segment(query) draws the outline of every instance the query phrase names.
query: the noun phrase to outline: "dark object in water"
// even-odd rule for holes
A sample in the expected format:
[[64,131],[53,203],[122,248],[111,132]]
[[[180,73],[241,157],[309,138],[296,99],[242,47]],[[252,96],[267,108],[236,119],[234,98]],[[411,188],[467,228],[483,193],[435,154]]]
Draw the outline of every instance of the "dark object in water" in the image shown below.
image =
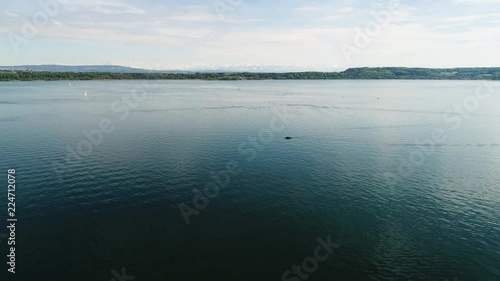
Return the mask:
[[288,136],[284,138],[287,140],[290,140],[294,138],[292,137]]

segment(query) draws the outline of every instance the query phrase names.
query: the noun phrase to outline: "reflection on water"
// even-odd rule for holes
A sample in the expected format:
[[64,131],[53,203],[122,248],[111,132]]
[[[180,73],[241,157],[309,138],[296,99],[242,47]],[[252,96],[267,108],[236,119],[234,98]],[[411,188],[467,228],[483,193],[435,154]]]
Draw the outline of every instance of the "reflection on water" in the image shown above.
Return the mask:
[[[500,98],[498,90],[458,120],[447,112],[474,94],[479,82],[465,81],[241,81],[237,82],[163,81],[147,90],[147,98],[138,102],[125,100],[131,91],[143,87],[141,81],[102,82],[40,82],[0,84],[0,164],[2,171],[12,167],[17,169],[17,183],[19,280],[107,280],[124,267],[128,274],[142,280],[280,280],[283,273],[310,256],[318,245],[317,238],[329,236],[341,246],[310,276],[309,280],[453,280],[495,280],[500,278],[500,114]],[[186,224],[178,208],[181,203],[193,207],[194,190],[203,190],[229,162],[238,164],[241,172],[231,176],[230,183]],[[286,111],[293,117],[282,130],[266,130],[277,113]],[[431,143],[435,129],[442,130],[447,140]],[[107,120],[114,130],[99,134],[103,120]],[[84,140],[95,141],[91,148],[77,147]],[[57,164],[64,166],[60,181],[56,170]],[[418,152],[424,156],[422,161],[413,159]],[[1,192],[0,201],[6,203],[6,193]],[[6,243],[1,243],[2,254],[6,252]],[[387,178],[388,173],[398,178]]]

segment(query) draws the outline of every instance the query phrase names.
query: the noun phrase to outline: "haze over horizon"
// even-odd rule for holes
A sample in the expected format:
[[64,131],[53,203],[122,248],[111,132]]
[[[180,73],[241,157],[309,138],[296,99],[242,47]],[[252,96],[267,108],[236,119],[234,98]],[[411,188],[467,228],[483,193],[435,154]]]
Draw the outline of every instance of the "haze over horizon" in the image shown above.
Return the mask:
[[89,0],[41,0],[46,6],[23,0],[3,4],[0,8],[0,35],[4,41],[0,46],[1,54],[0,65],[26,65],[49,64],[72,65],[118,65],[148,69],[174,69],[178,70],[228,68],[248,69],[337,71],[351,67],[382,67],[386,66],[446,68],[451,67],[491,67],[500,65],[500,12],[500,0],[446,0],[438,2],[428,1],[357,1],[353,0],[325,1],[282,0],[273,2],[224,0],[208,1],[190,0],[181,2],[152,0]]

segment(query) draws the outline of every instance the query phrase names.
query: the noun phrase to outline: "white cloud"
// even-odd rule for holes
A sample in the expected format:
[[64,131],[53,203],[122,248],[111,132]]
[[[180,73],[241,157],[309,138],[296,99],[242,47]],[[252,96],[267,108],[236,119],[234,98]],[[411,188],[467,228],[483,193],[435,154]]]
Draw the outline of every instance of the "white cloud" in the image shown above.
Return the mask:
[[[303,6],[280,10],[270,4],[254,4],[250,1],[219,18],[210,3],[203,5],[188,5],[191,0],[167,6],[156,1],[125,0],[60,0],[64,3],[59,14],[32,39],[29,44],[48,44],[39,54],[27,49],[42,50],[41,48],[26,48],[26,53],[16,61],[8,56],[2,57],[6,64],[31,63],[27,61],[18,61],[27,57],[57,57],[74,46],[78,48],[90,45],[88,57],[97,57],[117,61],[148,65],[226,65],[299,65],[324,69],[325,65],[346,67],[355,66],[432,66],[439,67],[463,65],[484,66],[493,61],[500,61],[500,40],[497,26],[500,13],[490,13],[494,10],[489,5],[470,7],[453,7],[452,3],[489,3],[500,0],[451,0],[445,9],[440,5],[429,7],[402,5],[391,19],[389,26],[382,29],[379,35],[371,39],[369,46],[353,60],[352,64],[347,63],[339,47],[342,42],[352,43],[355,35],[355,28],[376,22],[371,12],[381,12],[387,10],[387,5],[373,5],[353,6],[353,1],[339,1]],[[9,17],[6,25],[0,26],[0,33],[20,32],[23,25],[21,18],[5,14]],[[111,46],[122,45],[121,51],[115,53],[95,51],[102,46]],[[20,9],[9,10],[29,18],[29,14],[23,14]],[[65,43],[65,50],[58,49],[60,41]],[[80,57],[85,60],[86,54]],[[150,60],[141,61],[145,57]]]
[[61,4],[65,10],[69,11],[78,12],[91,12],[103,14],[146,14],[145,10],[128,3],[124,1],[110,0],[58,0]]
[[446,18],[442,20],[443,22],[456,23],[461,23],[466,22],[464,23],[469,23],[476,20],[481,19],[487,17],[484,15],[472,15],[470,16],[464,16],[460,17]]
[[318,20],[321,22],[335,22],[343,18],[343,16],[341,15],[335,15],[333,16],[328,16],[322,17]]
[[472,15],[456,17],[442,19],[443,22],[454,23],[460,24],[461,23],[470,23],[481,19],[493,17],[500,17],[500,13],[493,13],[489,14],[484,14]]
[[354,11],[356,9],[353,7],[344,7],[346,8],[343,8],[336,10],[340,13],[344,13],[342,14],[349,13],[350,13]]
[[453,3],[458,4],[467,4],[471,5],[488,4],[500,4],[500,0],[453,0]]
[[303,6],[298,8],[297,8],[293,11],[300,13],[312,13],[317,12],[321,10],[320,7],[316,6]]
[[20,15],[15,13],[9,12],[5,12],[5,14],[7,17],[16,18],[20,17]]

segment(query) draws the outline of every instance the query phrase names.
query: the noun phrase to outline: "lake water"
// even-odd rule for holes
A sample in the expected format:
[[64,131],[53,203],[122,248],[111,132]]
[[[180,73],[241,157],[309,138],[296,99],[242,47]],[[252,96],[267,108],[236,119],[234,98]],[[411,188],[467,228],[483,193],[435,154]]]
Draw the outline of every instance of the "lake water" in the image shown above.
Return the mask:
[[[111,280],[124,271],[130,280],[200,280],[439,280],[500,280],[500,83],[487,84],[477,81],[247,81],[231,82],[165,81],[144,83],[140,81],[68,82],[0,82],[0,201],[2,206],[0,233],[6,233],[7,195],[7,169],[16,168],[16,276],[12,280]],[[320,241],[329,239],[339,246],[331,250],[321,249],[322,261],[313,258]],[[1,274],[6,273],[7,240],[1,237]],[[293,265],[302,266],[294,272]]]

